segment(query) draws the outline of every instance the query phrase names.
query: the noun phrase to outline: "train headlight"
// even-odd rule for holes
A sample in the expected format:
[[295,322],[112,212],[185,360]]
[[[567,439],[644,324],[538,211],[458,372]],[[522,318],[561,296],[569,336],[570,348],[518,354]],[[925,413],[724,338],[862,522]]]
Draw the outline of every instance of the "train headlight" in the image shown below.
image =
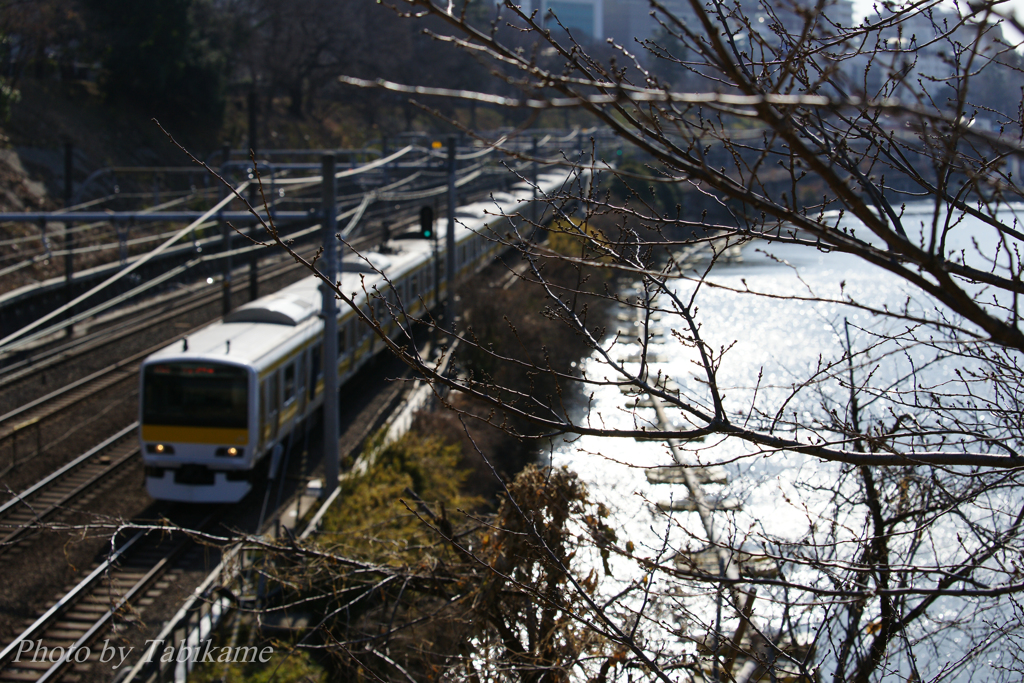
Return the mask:
[[215,455],[217,456],[236,457],[240,457],[244,455],[244,449],[237,447],[221,447],[216,450]]
[[146,449],[147,453],[158,455],[175,455],[175,450],[173,446],[168,444],[156,443],[158,444],[147,444]]

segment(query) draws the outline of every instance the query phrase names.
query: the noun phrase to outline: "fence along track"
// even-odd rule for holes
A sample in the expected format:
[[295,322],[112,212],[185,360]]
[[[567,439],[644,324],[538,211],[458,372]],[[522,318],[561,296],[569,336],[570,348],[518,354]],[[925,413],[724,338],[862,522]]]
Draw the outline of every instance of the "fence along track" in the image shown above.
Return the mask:
[[135,437],[135,431],[139,424],[135,422],[34,485],[0,507],[0,555],[28,539],[38,525],[65,511],[68,505],[88,492],[95,490],[99,484],[112,480],[140,453]]
[[[138,532],[116,550],[84,579],[69,590],[0,652],[0,681],[57,681],[66,674],[87,673],[102,653],[102,648],[93,647],[114,625],[115,619],[130,620],[170,584],[160,580],[174,570],[188,553],[200,547],[181,532],[170,536],[162,531],[143,530]],[[220,517],[215,514],[188,526],[200,530],[208,528]]]

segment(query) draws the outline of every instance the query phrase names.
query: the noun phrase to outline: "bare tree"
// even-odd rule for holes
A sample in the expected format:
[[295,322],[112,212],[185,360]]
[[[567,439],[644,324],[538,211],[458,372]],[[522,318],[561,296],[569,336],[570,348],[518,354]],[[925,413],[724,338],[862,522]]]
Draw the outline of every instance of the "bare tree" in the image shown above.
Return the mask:
[[[563,438],[612,462],[629,458],[607,439],[656,441],[670,445],[650,479],[684,484],[689,499],[653,508],[646,537],[579,510],[554,525],[579,539],[571,554],[526,503],[532,489],[512,488],[496,528],[530,539],[545,568],[518,574],[482,549],[441,530],[461,558],[514,585],[517,593],[598,635],[604,645],[575,649],[576,658],[551,664],[553,649],[530,649],[537,667],[511,666],[520,678],[574,668],[601,679],[640,670],[670,681],[683,671],[691,680],[1016,680],[1022,663],[1009,644],[1021,639],[1021,385],[1024,344],[1018,300],[1022,290],[1019,165],[1023,132],[1020,63],[998,3],[981,2],[951,12],[930,1],[890,5],[856,25],[844,5],[717,2],[651,5],[659,37],[615,47],[613,59],[599,61],[576,40],[573,25],[506,2],[487,29],[468,21],[459,5],[417,0],[394,7],[406,19],[427,17],[450,28],[434,38],[489,61],[493,72],[522,92],[518,97],[347,79],[350,84],[541,112],[574,107],[601,124],[587,148],[536,161],[570,168],[576,179],[549,201],[555,222],[539,225],[531,214],[506,216],[490,237],[507,242],[524,259],[519,278],[548,297],[543,313],[571,330],[590,357],[578,367],[552,361],[545,348],[494,347],[471,318],[447,329],[475,359],[454,376],[396,342],[392,349],[447,395],[446,405],[467,421],[494,425],[531,439]],[[737,249],[791,277],[774,280],[722,268]],[[716,497],[710,466],[721,462],[742,478]],[[780,514],[725,513],[728,493]],[[503,663],[516,658],[512,640],[531,630],[532,611],[520,627],[506,626]],[[622,328],[592,313],[597,299],[616,305]],[[771,362],[741,355],[764,344],[777,344]],[[531,376],[529,388],[510,386],[499,369]],[[756,338],[771,317],[777,337]],[[511,339],[526,321],[507,320]],[[569,268],[575,277],[551,277],[554,268]],[[690,90],[672,90],[666,74]],[[608,272],[631,282],[621,290]],[[534,239],[543,226],[553,239]],[[538,42],[524,49],[523,32]]]

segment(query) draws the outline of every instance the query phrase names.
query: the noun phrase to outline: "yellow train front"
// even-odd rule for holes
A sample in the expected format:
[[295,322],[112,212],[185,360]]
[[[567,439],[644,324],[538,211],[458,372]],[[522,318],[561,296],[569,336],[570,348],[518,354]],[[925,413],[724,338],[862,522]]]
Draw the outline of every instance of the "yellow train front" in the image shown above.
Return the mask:
[[177,359],[149,363],[143,373],[143,405],[141,437],[143,442],[147,488],[153,498],[192,502],[217,502],[241,500],[250,490],[253,461],[259,443],[253,430],[249,430],[254,418],[249,413],[248,397],[254,390],[249,368],[204,360]]
[[319,294],[313,277],[231,312],[227,317],[148,357],[142,366],[140,392],[140,435],[148,492],[156,499],[186,502],[238,502],[251,490],[254,477],[267,469],[259,466],[278,444],[285,445],[293,430],[321,403],[322,380],[321,353],[323,323],[319,316]]

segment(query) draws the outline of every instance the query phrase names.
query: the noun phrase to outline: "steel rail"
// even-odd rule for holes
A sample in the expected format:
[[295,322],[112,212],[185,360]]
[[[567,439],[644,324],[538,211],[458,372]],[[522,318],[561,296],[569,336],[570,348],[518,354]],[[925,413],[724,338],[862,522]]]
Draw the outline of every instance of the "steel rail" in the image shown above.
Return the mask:
[[16,505],[36,493],[78,466],[138,428],[140,422],[136,421],[68,463],[23,491],[17,494],[11,499],[0,506],[0,515],[4,515]]
[[[47,631],[58,618],[74,610],[76,606],[101,586],[104,577],[109,577],[109,586],[113,587],[118,580],[118,574],[132,574],[138,571],[118,564],[133,549],[137,550],[144,546],[142,542],[153,530],[145,529],[138,532],[106,558],[100,565],[56,602],[0,652],[0,676],[7,678],[12,664],[18,668],[14,657],[25,641],[35,641],[42,642]],[[114,617],[147,591],[195,542],[186,536],[147,569],[142,577],[134,581],[109,609],[105,610],[71,645],[63,649],[64,655],[44,672],[36,681],[52,680],[77,662],[74,657],[75,652],[89,646],[108,626]],[[207,528],[216,517],[216,513],[204,518],[195,528],[201,530]]]
[[[45,520],[65,510],[66,506],[77,498],[98,487],[100,483],[112,477],[137,456],[141,454],[139,447],[129,442],[129,448],[114,459],[107,463],[99,463],[96,472],[86,480],[63,492],[59,491],[60,483],[46,491],[44,495],[55,493],[61,494],[56,500],[52,501],[42,510],[33,511],[30,519],[19,525],[0,540],[0,555],[7,550]],[[84,470],[89,464],[79,461],[79,466]],[[24,494],[20,494],[18,500],[26,503]],[[49,477],[50,483],[56,482],[55,478]],[[65,469],[64,474],[71,472]],[[138,427],[136,422],[132,427]]]
[[149,532],[145,530],[138,532],[116,550],[85,578],[63,596],[41,616],[21,633],[7,646],[0,653],[0,666],[8,664],[16,649],[24,640],[32,640],[54,620],[69,609],[80,596],[111,568],[118,559],[145,536]]
[[[156,563],[146,574],[121,596],[117,603],[99,617],[90,628],[67,649],[66,656],[60,659],[41,676],[37,679],[37,683],[44,683],[51,680],[55,680],[63,671],[73,664],[72,653],[90,646],[94,640],[107,626],[118,613],[135,599],[140,596],[161,576],[169,569],[174,561],[181,557],[185,550],[192,546],[192,540],[186,538]],[[199,527],[205,527],[205,523]]]

